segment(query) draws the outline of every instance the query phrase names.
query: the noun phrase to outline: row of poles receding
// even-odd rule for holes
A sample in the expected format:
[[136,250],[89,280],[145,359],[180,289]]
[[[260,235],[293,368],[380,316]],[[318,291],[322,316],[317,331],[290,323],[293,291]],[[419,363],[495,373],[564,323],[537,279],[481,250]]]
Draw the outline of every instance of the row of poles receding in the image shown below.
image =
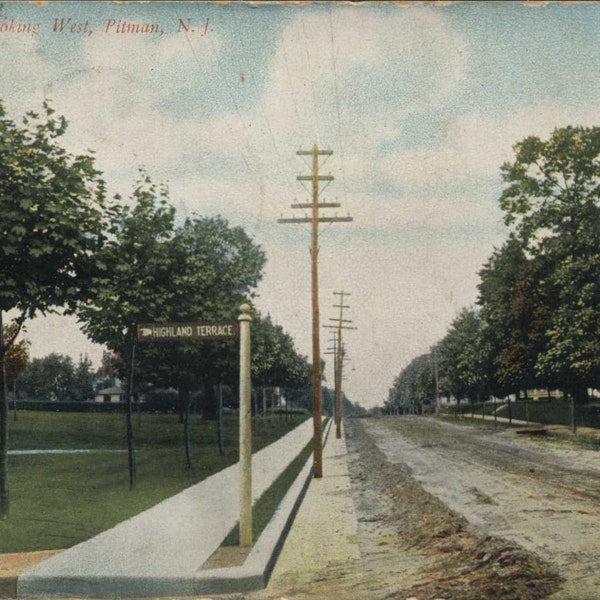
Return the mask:
[[[332,175],[320,175],[319,170],[319,157],[324,156],[329,156],[333,155],[333,150],[320,150],[316,143],[312,150],[307,151],[299,150],[297,156],[312,156],[312,173],[308,175],[298,175],[298,181],[312,181],[312,202],[291,204],[293,209],[311,209],[311,216],[296,218],[280,218],[278,223],[310,223],[312,227],[311,260],[312,300],[312,334],[313,396],[314,456],[314,478],[321,478],[323,474],[323,439],[322,416],[322,384],[320,341],[320,323],[318,287],[318,251],[319,223],[351,222],[353,217],[322,216],[320,210],[327,208],[335,208],[341,205],[336,202],[320,202],[320,182],[330,182],[334,179]],[[341,387],[341,372],[339,383],[336,387],[336,436],[341,438],[341,408],[342,404]],[[337,383],[338,362],[344,354],[338,348],[336,356],[336,381]],[[341,315],[338,326],[338,341],[341,340],[342,320]],[[346,293],[340,292],[342,296],[341,305],[343,305],[343,298]],[[338,408],[338,394],[339,396],[339,411]]]

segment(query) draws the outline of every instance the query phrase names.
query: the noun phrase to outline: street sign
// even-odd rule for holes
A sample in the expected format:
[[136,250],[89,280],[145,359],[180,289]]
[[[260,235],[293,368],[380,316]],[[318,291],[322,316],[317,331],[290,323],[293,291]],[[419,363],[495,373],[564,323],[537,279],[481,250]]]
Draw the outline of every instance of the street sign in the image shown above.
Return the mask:
[[137,329],[137,338],[139,342],[193,341],[214,340],[235,340],[239,338],[239,324],[236,320],[231,322],[207,323],[206,322],[180,323],[150,323],[138,324]]
[[252,384],[251,375],[251,350],[250,325],[252,318],[250,314],[251,307],[245,303],[240,306],[241,313],[237,321],[231,322],[209,323],[145,323],[137,325],[137,338],[139,342],[195,341],[212,340],[239,340],[240,352],[240,370],[239,389],[240,407],[239,430],[239,454],[240,476],[239,496],[240,504],[240,546],[244,547],[251,546],[253,542],[252,507],[252,438],[251,415]]

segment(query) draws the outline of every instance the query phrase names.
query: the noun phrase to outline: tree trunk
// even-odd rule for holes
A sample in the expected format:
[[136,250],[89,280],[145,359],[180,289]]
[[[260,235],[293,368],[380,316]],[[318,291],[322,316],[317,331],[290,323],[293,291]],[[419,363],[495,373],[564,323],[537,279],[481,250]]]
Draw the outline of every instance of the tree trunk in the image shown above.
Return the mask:
[[137,416],[137,424],[138,430],[140,430],[142,425],[142,415],[140,397],[139,393],[136,392],[134,395],[135,405]]
[[224,454],[224,443],[223,420],[223,393],[222,384],[219,384],[219,396],[218,419],[218,443],[220,455],[223,456]]
[[136,480],[136,465],[135,446],[133,432],[132,420],[133,416],[132,412],[132,399],[134,383],[135,347],[135,328],[132,328],[131,335],[131,352],[130,356],[131,360],[130,364],[126,398],[126,425],[127,437],[128,457],[129,479],[129,489],[132,490],[135,488]]
[[9,515],[9,493],[8,470],[8,399],[5,376],[5,345],[4,341],[2,311],[0,311],[0,520],[6,520]]
[[588,391],[587,387],[582,386],[578,386],[573,392],[571,396],[571,428],[573,433],[576,433],[577,425],[577,405],[587,403],[589,399],[588,395]]
[[184,401],[181,395],[182,394],[178,394],[178,400],[177,404],[179,421],[180,424],[185,424],[185,410]]
[[508,413],[509,425],[512,425],[512,411],[510,394],[507,398],[508,402]]
[[182,390],[179,392],[180,396],[180,403],[185,407],[184,414],[184,438],[186,462],[186,468],[190,471],[192,466],[191,459],[191,453],[190,436],[189,427],[190,405],[190,395],[188,390]]

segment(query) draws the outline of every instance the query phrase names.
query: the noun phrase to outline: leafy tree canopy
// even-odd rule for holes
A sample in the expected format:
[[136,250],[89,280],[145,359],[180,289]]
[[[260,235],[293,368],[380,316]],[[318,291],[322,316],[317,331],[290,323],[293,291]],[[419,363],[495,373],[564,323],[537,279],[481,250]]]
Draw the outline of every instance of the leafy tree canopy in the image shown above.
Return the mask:
[[46,312],[57,306],[73,306],[82,292],[82,281],[89,269],[90,256],[103,244],[105,223],[103,216],[105,201],[105,187],[91,155],[71,155],[59,143],[67,128],[65,117],[55,117],[53,109],[45,102],[42,114],[28,112],[21,126],[9,119],[0,102],[0,232],[2,239],[0,250],[0,312],[18,308],[22,319],[33,316],[37,311]]
[[420,405],[424,403],[435,403],[436,399],[436,390],[433,356],[429,353],[418,356],[412,360],[401,372],[395,379],[392,387],[389,392],[388,401],[394,406],[407,407],[413,405]]
[[110,225],[110,239],[94,256],[94,268],[91,273],[88,297],[78,306],[78,316],[84,331],[92,341],[108,346],[111,350],[124,351],[124,343],[134,335],[134,325],[139,322],[165,319],[168,307],[175,293],[172,287],[171,270],[174,264],[172,247],[169,243],[174,234],[174,209],[169,205],[167,189],[156,186],[146,174],[142,173],[129,202],[119,202],[113,212]]
[[259,313],[255,313],[251,326],[252,348],[252,379],[259,384],[266,385],[291,387],[302,386],[310,384],[312,371],[306,357],[299,355],[295,348],[293,339],[285,332],[281,326],[273,324],[270,316],[262,317]]
[[545,141],[533,135],[515,145],[515,162],[504,164],[501,170],[506,187],[500,198],[500,206],[504,210],[506,224],[512,225],[526,244],[531,245],[545,237],[567,233],[580,236],[591,216],[597,216],[600,197],[600,127],[587,128],[573,126],[555,130],[550,138]]
[[[537,340],[534,369],[536,375],[548,385],[571,390],[600,385],[600,345],[596,336],[600,319],[600,159],[600,128],[567,127],[555,130],[547,141],[531,136],[515,146],[516,156],[514,163],[503,165],[504,180],[508,184],[500,200],[508,224],[512,224],[529,258],[529,270],[536,274],[536,286],[530,286],[529,304],[534,306],[530,321],[521,323],[522,334]],[[539,338],[542,327],[544,339]]]

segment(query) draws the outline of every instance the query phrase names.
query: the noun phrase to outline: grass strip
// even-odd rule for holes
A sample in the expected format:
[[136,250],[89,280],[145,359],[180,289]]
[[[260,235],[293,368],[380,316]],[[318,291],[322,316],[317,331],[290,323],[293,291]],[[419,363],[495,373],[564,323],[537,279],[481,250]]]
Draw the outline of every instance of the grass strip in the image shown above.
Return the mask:
[[[562,443],[566,443],[573,447],[587,449],[596,451],[600,451],[600,429],[594,428],[589,428],[585,429],[579,428],[576,433],[571,432],[567,426],[551,424],[546,426],[546,436],[536,438],[541,444]],[[495,421],[491,418],[485,420],[481,419],[472,419],[469,415],[461,416],[457,416],[446,414],[441,414],[434,417],[451,423],[483,428],[488,429],[492,428],[505,429],[527,429],[526,426],[515,424],[509,425],[508,421]]]
[[[262,532],[269,522],[287,492],[300,473],[306,462],[313,451],[314,444],[314,440],[311,440],[298,455],[279,476],[275,481],[260,497],[254,505],[253,510],[253,540],[257,541]],[[232,530],[225,539],[222,546],[235,546],[239,545],[239,523]]]

